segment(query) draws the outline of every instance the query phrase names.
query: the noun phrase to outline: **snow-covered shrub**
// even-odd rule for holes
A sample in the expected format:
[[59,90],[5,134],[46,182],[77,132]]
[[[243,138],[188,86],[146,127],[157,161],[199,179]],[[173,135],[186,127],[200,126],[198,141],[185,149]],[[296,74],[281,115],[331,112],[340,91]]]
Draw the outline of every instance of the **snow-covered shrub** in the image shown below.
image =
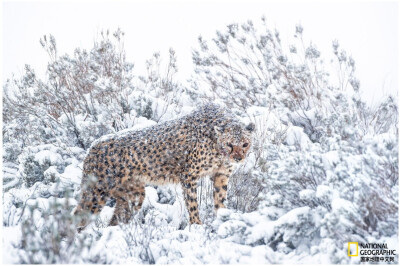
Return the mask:
[[124,233],[124,238],[126,242],[127,248],[128,253],[133,257],[137,257],[141,259],[145,263],[150,264],[154,264],[155,262],[150,245],[155,238],[157,233],[161,233],[157,229],[160,224],[155,224],[155,218],[153,214],[146,215],[146,220],[143,224],[140,219],[136,218],[133,219],[127,224],[120,225]]
[[158,122],[172,119],[181,113],[182,103],[188,104],[191,103],[190,99],[184,94],[185,89],[180,83],[176,81],[176,75],[178,71],[176,55],[174,49],[169,49],[169,59],[165,65],[161,63],[161,57],[160,53],[154,53],[150,59],[146,61],[146,67],[147,73],[138,77],[141,85],[139,89],[143,94],[137,99],[142,101],[138,103],[135,108],[140,108],[138,112],[144,114],[145,117]]
[[3,160],[9,162],[13,162],[17,161],[19,155],[21,154],[22,150],[19,144],[17,143],[4,143],[3,148]]
[[[295,230],[299,233],[303,232],[303,237],[312,236],[315,247],[321,252],[327,242],[333,244],[330,260],[335,263],[345,263],[347,258],[342,254],[342,243],[357,239],[361,242],[365,242],[368,235],[372,234],[376,238],[393,236],[398,234],[397,222],[398,218],[398,151],[393,147],[398,145],[397,135],[386,133],[374,136],[368,135],[362,136],[361,131],[352,130],[360,127],[355,120],[348,119],[353,116],[352,108],[341,111],[338,119],[325,118],[333,122],[321,129],[322,134],[319,142],[313,143],[303,128],[295,127],[288,129],[285,144],[280,147],[278,159],[269,160],[268,172],[264,175],[265,193],[261,206],[276,207],[286,211],[305,207],[309,207],[308,226],[303,225]],[[285,241],[294,251],[299,249],[296,239],[288,236]]]
[[48,203],[49,207],[42,211],[37,204],[28,206],[29,218],[22,221],[20,226],[22,234],[20,250],[19,254],[21,263],[36,264],[71,263],[82,261],[81,255],[89,251],[91,244],[91,239],[87,238],[83,235],[76,235],[75,223],[70,213],[73,206],[69,205],[68,195],[66,198],[61,200],[56,198],[50,199]]
[[174,204],[176,197],[177,191],[172,188],[174,187],[168,186],[158,186],[157,189],[157,193],[159,201],[162,204]]
[[133,105],[137,115],[140,116],[150,119],[153,117],[152,103],[151,99],[149,99],[144,96],[139,96],[138,98],[133,100]]
[[258,177],[258,172],[254,168],[246,169],[240,166],[233,174],[230,179],[228,186],[228,192],[227,196],[228,200],[228,208],[239,210],[243,212],[249,212],[257,210],[258,205],[261,199],[265,189],[263,185]]
[[[58,138],[62,138],[66,133],[64,129],[59,126],[59,122],[51,115],[51,111],[48,106],[44,95],[39,92],[39,84],[34,70],[26,66],[24,75],[19,79],[7,80],[3,87],[3,103],[4,107],[3,112],[4,122],[3,126],[4,134],[4,142],[14,143],[17,139],[20,142],[17,144],[23,148],[30,145],[37,145],[55,142]],[[67,141],[65,137],[63,140]]]
[[50,144],[38,146],[30,146],[24,149],[22,153],[18,158],[20,166],[20,172],[24,183],[30,188],[34,183],[38,182],[42,182],[46,184],[57,181],[55,179],[57,174],[64,171],[64,161],[67,155],[61,149]]
[[[12,80],[7,82],[4,88],[5,94],[4,104],[8,112],[6,118],[8,122],[12,121],[18,125],[32,123],[40,130],[34,130],[34,126],[29,129],[34,131],[25,136],[27,146],[36,139],[46,139],[50,142],[58,138],[70,146],[77,145],[86,149],[93,139],[88,139],[83,133],[91,129],[94,139],[113,131],[109,128],[117,128],[117,119],[111,119],[116,116],[121,116],[124,111],[122,107],[124,93],[122,91],[130,88],[131,72],[133,65],[125,61],[124,51],[117,48],[122,41],[123,32],[117,31],[114,35],[115,40],[111,40],[108,33],[102,35],[102,39],[96,43],[91,51],[76,49],[73,57],[68,55],[58,56],[55,40],[52,36],[41,39],[41,44],[48,53],[50,58],[47,74],[47,80],[43,81],[37,78],[34,72],[30,67],[26,67],[26,75],[20,80]],[[108,125],[104,125],[103,117],[108,120]],[[47,128],[44,133],[40,133],[43,128]]]
[[47,69],[47,76],[45,80],[39,79],[32,68],[26,65],[25,74],[21,79],[8,80],[3,86],[4,96],[4,108],[3,113],[5,120],[4,130],[6,143],[17,139],[21,140],[19,145],[23,148],[30,145],[36,145],[46,143],[62,142],[68,146],[77,146],[87,149],[93,141],[103,135],[129,128],[135,125],[137,118],[143,117],[156,121],[174,118],[180,111],[182,94],[184,90],[179,83],[175,81],[175,75],[177,71],[175,52],[171,49],[166,71],[162,71],[161,57],[159,53],[155,54],[147,63],[147,74],[136,77],[133,73],[133,64],[126,61],[125,51],[123,47],[123,39],[124,33],[118,29],[111,36],[109,31],[103,32],[90,51],[76,49],[73,55],[58,56],[55,39],[51,36],[44,36],[41,40],[42,47],[48,52],[50,60]]
[[[314,44],[308,45],[304,43],[302,26],[298,25],[295,34],[296,42],[287,49],[282,45],[278,32],[269,28],[264,18],[261,26],[251,22],[229,25],[225,31],[218,31],[211,44],[199,36],[199,48],[192,53],[197,76],[192,88],[206,87],[201,98],[217,98],[240,115],[257,123],[257,134],[247,163],[251,167],[234,173],[235,188],[230,191],[232,199],[241,200],[248,205],[254,192],[261,191],[257,206],[260,213],[265,213],[264,219],[270,219],[273,224],[280,224],[265,232],[266,236],[258,244],[267,244],[275,251],[286,253],[294,251],[327,252],[332,263],[347,263],[348,257],[343,254],[343,243],[357,239],[366,242],[369,236],[376,239],[398,235],[398,168],[398,147],[397,106],[393,97],[388,97],[375,109],[367,106],[360,98],[360,83],[355,76],[355,61],[340,48],[337,41],[332,42],[334,59],[331,65],[324,64],[320,53]],[[232,237],[232,241],[246,242],[254,225],[238,214],[231,214],[219,228],[221,237]],[[303,212],[302,218],[293,220],[285,218],[289,213]],[[331,67],[338,69],[337,76],[328,74]],[[270,217],[270,210],[280,210],[271,217]],[[234,194],[235,189],[244,196],[238,197]],[[242,208],[240,204],[233,205],[230,201],[231,207]],[[328,251],[325,246],[329,243],[332,247]]]
[[[114,130],[112,126],[109,122],[105,122],[111,120],[105,120],[108,118],[105,118],[104,121],[96,121],[98,122],[91,121],[77,120],[76,124],[77,128],[76,129],[78,133],[80,142],[85,146],[83,147],[90,147],[91,143],[100,137],[114,132]],[[82,118],[80,116],[76,118]]]
[[3,192],[6,192],[12,188],[20,186],[21,182],[21,178],[19,177],[18,166],[17,164],[3,161],[3,170],[2,168],[3,174],[2,179],[3,188]]

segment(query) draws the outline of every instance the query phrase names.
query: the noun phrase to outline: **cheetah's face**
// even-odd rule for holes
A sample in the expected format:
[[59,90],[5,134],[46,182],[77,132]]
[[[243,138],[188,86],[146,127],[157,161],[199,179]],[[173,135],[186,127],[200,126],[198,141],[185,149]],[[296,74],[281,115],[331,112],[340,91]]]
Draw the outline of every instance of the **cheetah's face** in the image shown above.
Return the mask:
[[255,124],[251,123],[245,127],[243,125],[237,124],[228,127],[224,129],[218,128],[220,127],[215,127],[217,138],[217,144],[220,152],[225,156],[232,162],[240,162],[246,157],[247,153],[251,146],[251,134],[254,129],[254,125]]

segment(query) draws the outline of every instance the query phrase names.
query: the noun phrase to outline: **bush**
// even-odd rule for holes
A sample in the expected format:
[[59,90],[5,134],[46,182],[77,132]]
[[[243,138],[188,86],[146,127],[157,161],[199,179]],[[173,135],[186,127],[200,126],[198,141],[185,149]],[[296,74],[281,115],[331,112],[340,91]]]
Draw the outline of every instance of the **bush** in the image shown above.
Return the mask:
[[[360,83],[355,76],[355,61],[340,49],[337,41],[333,41],[334,67],[340,70],[337,76],[328,78],[328,66],[323,64],[322,55],[314,44],[306,45],[303,40],[303,28],[298,24],[295,34],[296,42],[287,49],[283,47],[277,30],[270,30],[263,18],[259,28],[251,21],[241,24],[229,24],[225,31],[218,31],[211,44],[199,36],[199,49],[193,51],[193,60],[197,76],[193,88],[206,87],[203,98],[217,98],[239,115],[255,122],[257,126],[253,147],[246,167],[240,169],[233,175],[232,182],[234,189],[230,189],[230,206],[244,211],[258,209],[260,213],[266,213],[264,220],[274,220],[262,226],[275,228],[263,232],[253,243],[251,233],[260,229],[244,215],[228,215],[224,237],[230,236],[242,243],[267,244],[275,250],[285,253],[305,248],[323,251],[327,242],[335,246],[329,251],[331,262],[336,263],[347,263],[347,257],[342,254],[342,243],[356,239],[366,242],[367,236],[379,238],[398,234],[398,226],[394,221],[398,221],[398,150],[393,148],[398,145],[397,106],[390,96],[375,109],[367,106],[360,98]],[[304,213],[298,223],[288,219],[290,213]]]
[[66,198],[62,200],[54,198],[49,201],[48,209],[42,210],[41,214],[37,205],[28,206],[29,215],[21,222],[22,240],[21,238],[20,263],[36,264],[77,263],[82,262],[81,254],[83,254],[89,250],[91,246],[91,240],[83,235],[76,235],[75,221],[70,214],[72,207],[69,203],[67,195]]
[[[18,159],[20,164],[20,168],[19,170],[24,183],[30,188],[34,183],[39,182],[44,182],[46,185],[50,182],[54,182],[56,173],[54,172],[63,172],[65,166],[64,164],[64,160],[66,156],[65,152],[58,148],[53,145],[43,145],[39,146],[32,146],[25,148],[21,155],[20,155]],[[50,173],[49,168],[51,171]]]
[[22,152],[22,150],[19,144],[20,143],[4,143],[3,148],[3,160],[7,162],[16,162],[18,158],[18,157]]

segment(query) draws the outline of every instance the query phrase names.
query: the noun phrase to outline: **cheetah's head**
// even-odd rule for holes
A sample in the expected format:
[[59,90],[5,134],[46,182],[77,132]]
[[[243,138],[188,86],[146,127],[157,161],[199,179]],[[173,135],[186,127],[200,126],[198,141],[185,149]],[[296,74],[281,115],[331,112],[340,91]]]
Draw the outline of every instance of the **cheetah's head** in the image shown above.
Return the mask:
[[216,133],[217,139],[217,143],[219,151],[232,162],[240,162],[246,157],[247,153],[250,148],[251,144],[251,134],[254,130],[255,126],[254,123],[250,123],[249,125],[245,126],[243,124],[235,123],[234,124],[228,125],[223,128],[218,126],[214,127]]

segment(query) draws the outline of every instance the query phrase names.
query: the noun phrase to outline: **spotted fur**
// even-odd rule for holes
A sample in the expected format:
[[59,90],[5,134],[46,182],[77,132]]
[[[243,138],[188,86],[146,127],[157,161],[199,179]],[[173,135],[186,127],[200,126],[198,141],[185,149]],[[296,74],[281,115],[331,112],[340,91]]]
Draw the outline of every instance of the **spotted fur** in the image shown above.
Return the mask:
[[[214,183],[214,199],[215,209],[223,208],[227,193],[228,179],[232,171],[232,163],[243,161],[251,145],[251,133],[255,127],[253,123],[246,127],[223,109],[211,103],[182,118],[158,124],[139,131],[131,131],[101,138],[93,144],[84,160],[81,198],[74,215],[92,214],[99,213],[109,199],[115,200],[116,204],[113,216],[109,225],[116,225],[120,222],[127,223],[135,210],[140,210],[145,196],[145,184],[154,184],[181,183],[183,190],[191,224],[195,223],[200,224],[197,196],[197,181],[204,176],[211,176]],[[87,219],[82,219],[78,229],[82,230],[88,223]]]

